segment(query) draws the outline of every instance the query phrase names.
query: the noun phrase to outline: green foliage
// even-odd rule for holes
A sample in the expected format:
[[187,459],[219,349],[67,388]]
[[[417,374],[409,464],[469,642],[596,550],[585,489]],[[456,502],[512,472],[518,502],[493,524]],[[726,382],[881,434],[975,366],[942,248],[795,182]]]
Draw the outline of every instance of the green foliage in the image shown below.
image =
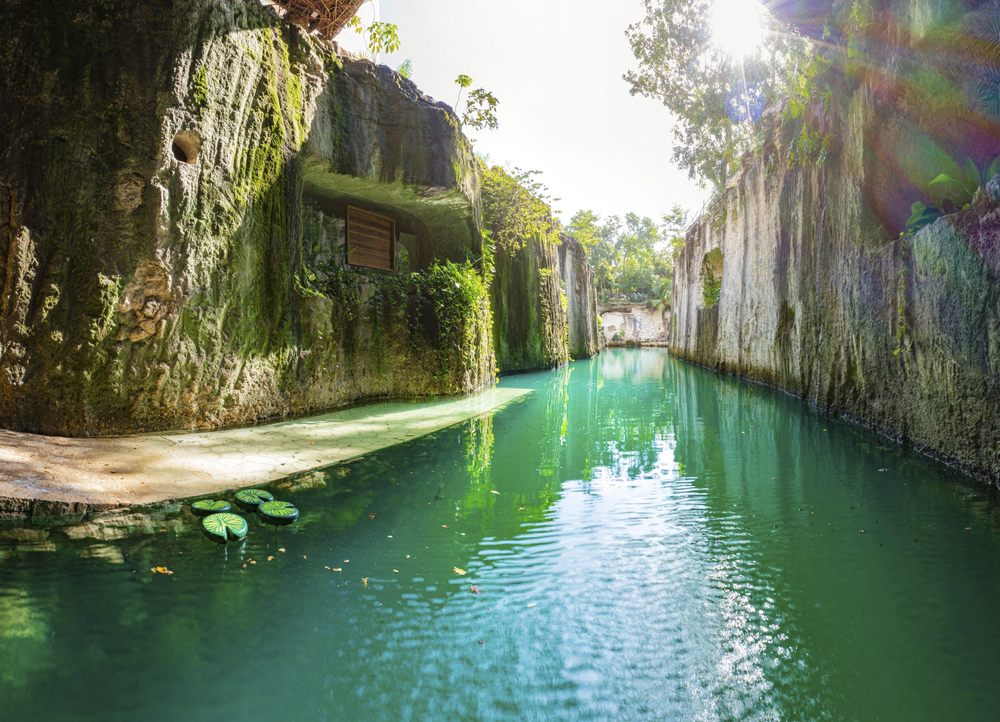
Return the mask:
[[707,309],[715,306],[719,301],[721,294],[721,280],[713,277],[703,283],[703,308]]
[[490,166],[480,160],[480,185],[483,209],[483,224],[489,231],[495,248],[510,251],[521,248],[527,240],[534,238],[547,243],[557,242],[558,237],[558,225],[553,217],[546,186],[536,179],[540,171],[524,171],[519,168],[507,170],[496,165]]
[[912,235],[924,227],[943,215],[943,211],[935,207],[928,207],[924,203],[917,201],[912,204],[911,209],[911,215],[907,222],[904,235]]
[[751,148],[755,133],[753,127],[763,108],[788,93],[788,79],[796,74],[799,62],[807,54],[806,43],[789,32],[772,32],[768,58],[762,52],[737,64],[711,43],[709,3],[705,0],[644,0],[646,15],[644,20],[628,27],[627,35],[640,68],[623,76],[632,86],[630,92],[658,99],[675,115],[673,158],[695,178],[711,181],[717,188],[722,188],[743,153]]
[[412,79],[413,66],[411,59],[406,59],[397,67],[396,72],[404,78],[408,79]]
[[230,504],[223,500],[199,500],[191,503],[191,511],[198,516],[206,516],[214,513],[229,512],[231,508]]
[[365,57],[377,63],[381,52],[390,53],[397,51],[400,47],[400,40],[398,34],[398,26],[393,23],[374,21],[366,29],[359,15],[355,14],[348,22],[348,26],[364,37],[367,33],[365,42],[368,52]]
[[[929,182],[927,190],[929,195],[935,192],[944,193],[940,207],[928,206],[918,200],[911,205],[911,215],[907,222],[904,235],[911,235],[943,215],[956,210],[967,208],[976,192],[987,182],[1000,173],[1000,156],[988,159],[980,168],[971,158],[967,158],[961,173],[953,169],[952,173],[941,172]],[[960,167],[955,163],[955,169]]]
[[470,91],[464,111],[460,111],[460,107],[462,92],[471,85],[473,81],[471,77],[461,74],[454,81],[459,87],[459,91],[455,106],[455,113],[460,116],[462,125],[468,125],[479,130],[486,129],[496,129],[498,125],[496,112],[499,101],[492,93],[482,88],[477,88]]
[[660,228],[650,218],[641,218],[635,213],[626,214],[624,222],[616,216],[608,217],[602,224],[600,216],[589,210],[576,212],[567,228],[584,246],[595,275],[595,284],[601,298],[640,296],[644,298],[661,298],[665,282],[669,283],[673,270],[673,260],[683,245],[687,224],[687,213],[679,206],[675,205],[669,214],[663,214]]
[[[486,242],[479,267],[469,262],[457,264],[451,262],[437,263],[427,270],[404,274],[379,273],[363,269],[347,269],[338,264],[319,263],[306,269],[306,277],[313,293],[335,300],[348,322],[352,322],[365,312],[371,324],[373,344],[380,344],[385,331],[391,327],[392,320],[385,315],[399,313],[409,332],[409,347],[416,352],[425,342],[437,353],[442,379],[449,377],[458,360],[470,364],[488,349],[477,347],[477,339],[487,337],[483,330],[492,328],[491,312],[488,297],[489,280],[493,272],[492,254]],[[429,327],[425,323],[424,308],[433,307],[436,323]],[[371,287],[371,293],[365,301],[361,296],[362,284]]]
[[202,521],[202,530],[206,537],[218,544],[224,544],[230,541],[244,540],[248,531],[248,524],[244,518],[232,513],[218,513],[205,517]]
[[398,27],[396,24],[384,22],[373,22],[368,30],[369,35],[368,48],[372,54],[372,59],[377,61],[379,54],[383,52],[390,53],[397,51],[400,47],[400,41],[398,35]]
[[274,498],[272,494],[266,490],[253,488],[237,491],[235,495],[235,501],[240,508],[246,511],[254,511],[262,503],[266,501],[273,501]]
[[284,501],[268,501],[259,505],[257,509],[257,513],[260,519],[266,523],[274,525],[286,525],[297,521],[299,515],[299,511],[295,506],[288,502]]
[[208,103],[208,76],[206,66],[200,66],[195,73],[192,84],[192,90],[194,105],[197,109],[201,110],[207,107]]
[[465,112],[462,117],[462,123],[480,130],[487,128],[495,130],[498,126],[496,115],[496,109],[499,102],[493,94],[481,88],[477,88],[471,91],[468,98]]
[[715,248],[704,255],[701,274],[703,309],[713,308],[719,301],[721,296],[721,285],[723,266],[723,256],[720,248]]
[[458,111],[463,90],[469,87],[473,81],[471,77],[463,74],[460,74],[454,82],[459,86],[459,90],[455,105],[456,114]]

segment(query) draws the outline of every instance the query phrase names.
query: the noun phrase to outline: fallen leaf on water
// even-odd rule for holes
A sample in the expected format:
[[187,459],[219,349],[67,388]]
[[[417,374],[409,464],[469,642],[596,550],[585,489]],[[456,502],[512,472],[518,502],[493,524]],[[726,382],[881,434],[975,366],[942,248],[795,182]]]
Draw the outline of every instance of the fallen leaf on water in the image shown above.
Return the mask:
[[377,518],[377,513],[370,513],[368,518],[370,519],[374,519]]
[[274,558],[274,556],[268,556],[267,559],[267,561],[272,561]]
[[332,569],[328,566],[324,566],[325,569],[329,570]]
[[348,559],[343,560],[344,563],[349,563],[350,560]]
[[526,605],[529,608],[533,607],[537,605],[537,603],[530,603]]
[[455,574],[460,575],[465,575],[466,571],[460,568],[456,567],[455,566],[453,570]]
[[368,587],[368,579],[370,578],[364,577],[366,578],[362,578],[362,580],[364,587]]
[[308,558],[307,557],[306,555],[303,555],[303,558],[304,560]]
[[257,562],[253,560],[250,560],[249,563],[253,565],[256,565]]
[[481,639],[478,643],[481,645],[483,645],[485,644],[485,640]]
[[472,593],[476,594],[480,594],[481,592],[480,588],[476,585],[471,585],[469,589]]
[[441,528],[445,528],[445,529],[449,528],[449,525],[441,525]]
[[410,555],[406,555],[407,560],[408,559],[412,557]]
[[398,573],[398,570],[396,569],[391,570],[394,572],[392,573]]
[[284,553],[286,551],[285,548],[279,548],[278,551],[282,553]]
[[342,572],[342,568],[333,568],[332,571],[337,572]]
[[247,564],[244,563],[242,566],[242,568],[246,569],[247,568]]
[[171,575],[174,573],[166,567],[160,566],[159,567],[155,567],[150,570],[156,573]]
[[491,493],[496,495],[500,495],[500,492],[496,490],[491,490]]

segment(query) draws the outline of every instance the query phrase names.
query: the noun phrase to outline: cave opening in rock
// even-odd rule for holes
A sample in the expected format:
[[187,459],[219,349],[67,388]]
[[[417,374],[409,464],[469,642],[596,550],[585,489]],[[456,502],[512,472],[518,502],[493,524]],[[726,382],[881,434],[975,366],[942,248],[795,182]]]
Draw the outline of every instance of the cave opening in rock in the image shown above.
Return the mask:
[[174,136],[171,148],[174,158],[180,162],[193,165],[197,162],[197,158],[200,151],[201,140],[198,135],[190,131],[184,131]]

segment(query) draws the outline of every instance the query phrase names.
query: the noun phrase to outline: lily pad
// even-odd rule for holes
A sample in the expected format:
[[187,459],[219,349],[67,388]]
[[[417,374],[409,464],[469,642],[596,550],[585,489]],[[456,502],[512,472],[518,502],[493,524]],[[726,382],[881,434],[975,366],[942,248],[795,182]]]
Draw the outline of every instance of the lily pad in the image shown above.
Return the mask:
[[235,495],[235,500],[238,506],[243,510],[251,512],[256,510],[261,503],[274,500],[273,495],[268,491],[261,489],[246,489],[238,491]]
[[204,518],[202,522],[202,532],[211,540],[219,544],[224,544],[232,540],[243,540],[246,536],[248,529],[248,525],[245,519],[235,514],[227,513],[217,513]]
[[198,516],[207,516],[211,514],[218,513],[230,512],[231,508],[230,503],[223,500],[199,500],[191,503],[191,511]]
[[258,516],[265,522],[274,525],[285,525],[293,523],[298,519],[299,513],[298,509],[289,502],[281,501],[267,501],[259,505],[257,509]]

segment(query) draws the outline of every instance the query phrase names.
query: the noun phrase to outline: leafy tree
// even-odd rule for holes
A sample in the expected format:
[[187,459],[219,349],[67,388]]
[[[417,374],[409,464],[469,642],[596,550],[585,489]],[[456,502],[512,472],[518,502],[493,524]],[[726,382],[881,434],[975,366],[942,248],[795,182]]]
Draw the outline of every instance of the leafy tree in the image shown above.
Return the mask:
[[[496,129],[498,125],[496,114],[496,109],[499,103],[498,99],[491,93],[482,88],[476,88],[469,93],[464,112],[460,114],[462,123],[480,130],[485,128]],[[461,101],[462,91],[470,86],[474,80],[470,77],[461,73],[454,82],[459,85],[459,92],[455,107],[456,114],[459,114],[459,105]]]
[[455,106],[456,112],[458,108],[461,100],[462,91],[471,85],[473,81],[471,77],[463,74],[461,74],[456,78],[455,83],[459,85],[459,91]]
[[751,145],[754,136],[753,125],[765,107],[782,95],[805,50],[802,39],[787,33],[771,33],[771,43],[766,58],[763,52],[737,63],[711,43],[709,2],[705,0],[643,0],[646,13],[644,20],[629,27],[626,32],[640,69],[627,72],[624,77],[631,85],[630,93],[658,99],[675,115],[673,158],[694,178],[711,181],[717,189],[723,187],[738,159]]
[[479,130],[486,128],[495,129],[499,126],[496,117],[497,99],[493,94],[478,87],[470,92],[465,112],[462,117],[463,123]]
[[527,240],[535,238],[543,242],[556,242],[558,234],[558,222],[553,218],[546,186],[536,179],[540,171],[524,171],[519,168],[507,170],[496,165],[490,166],[480,160],[480,185],[483,209],[483,224],[490,231],[495,248],[511,251],[521,248]]
[[398,34],[398,26],[393,23],[374,21],[366,28],[359,15],[355,14],[348,22],[348,26],[354,29],[359,34],[363,36],[367,35],[366,46],[368,50],[367,58],[377,63],[381,52],[392,53],[400,48],[400,42]]

